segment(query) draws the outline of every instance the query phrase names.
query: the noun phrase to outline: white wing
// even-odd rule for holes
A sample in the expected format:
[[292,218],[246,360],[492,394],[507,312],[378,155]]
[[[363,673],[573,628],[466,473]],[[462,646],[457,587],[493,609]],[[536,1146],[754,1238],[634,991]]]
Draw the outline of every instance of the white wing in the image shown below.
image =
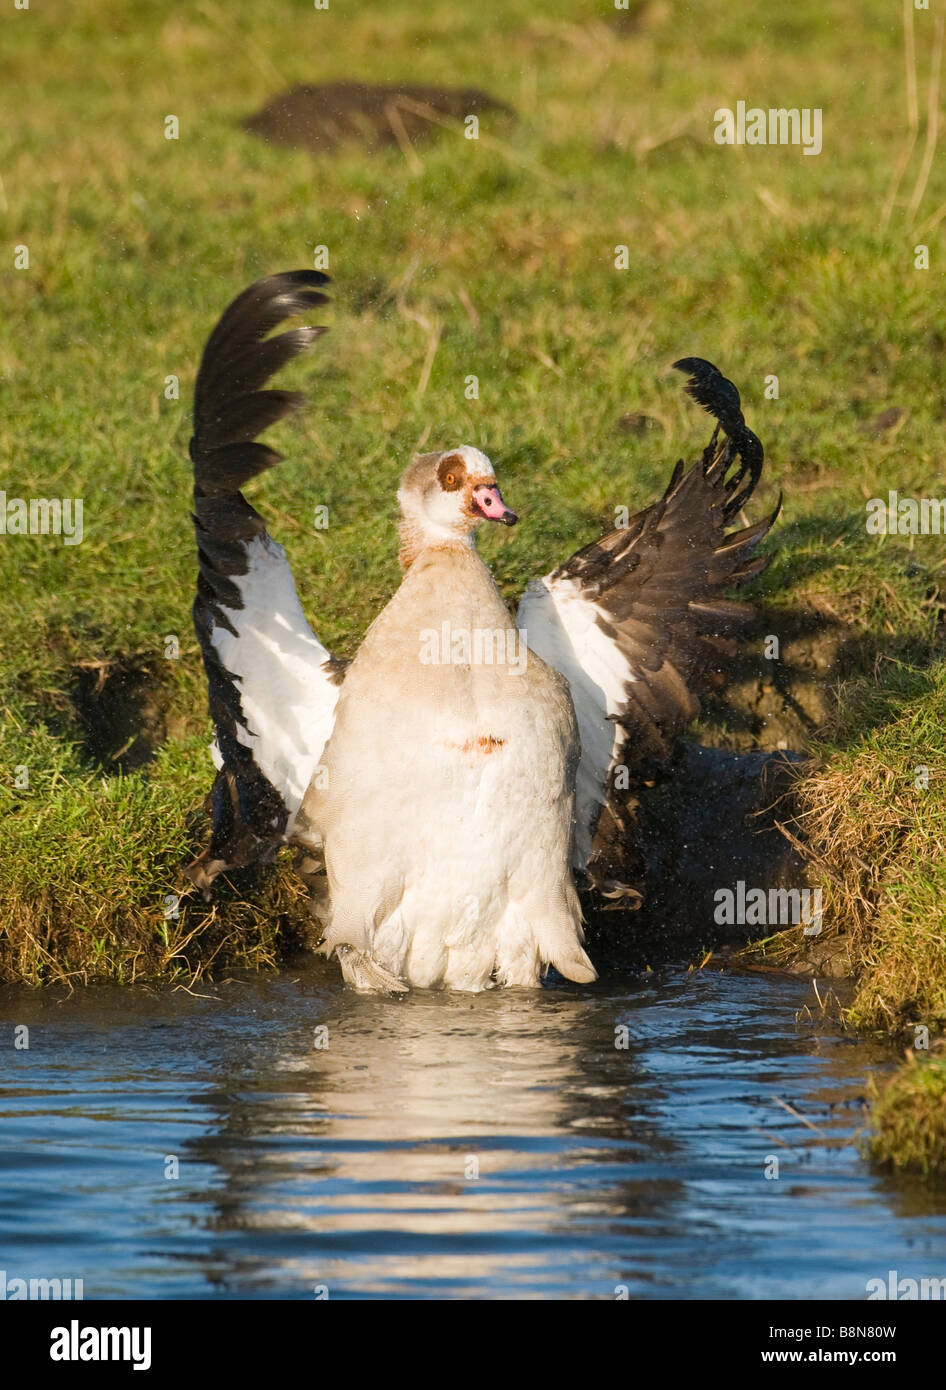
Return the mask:
[[[569,680],[582,743],[576,790],[575,868],[586,870],[595,886],[615,899],[631,892],[622,881],[628,795],[668,763],[679,735],[699,710],[699,693],[721,676],[732,633],[753,615],[750,606],[725,598],[726,591],[745,583],[767,565],[766,557],[751,557],[780,510],[753,526],[726,535],[726,527],[752,493],[762,470],[762,445],[744,424],[737,389],[708,362],[693,358],[674,364],[691,374],[686,390],[719,421],[702,459],[688,471],[678,462],[663,498],[526,588],[516,619],[529,647]],[[720,424],[728,437],[719,443]]]

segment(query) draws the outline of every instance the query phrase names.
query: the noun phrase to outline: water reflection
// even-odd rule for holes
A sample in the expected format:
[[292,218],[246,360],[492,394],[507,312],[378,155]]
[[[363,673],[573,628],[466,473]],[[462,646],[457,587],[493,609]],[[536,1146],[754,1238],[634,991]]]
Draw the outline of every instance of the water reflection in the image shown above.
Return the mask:
[[[10,1272],[86,1275],[89,1296],[315,1296],[419,1296],[704,1297],[860,1297],[878,1265],[934,1275],[946,1244],[946,1205],[931,1193],[899,1198],[865,1169],[856,1147],[864,1074],[880,1057],[863,1046],[797,1028],[794,1017],[811,987],[798,980],[666,972],[627,983],[473,996],[416,993],[396,1001],[355,996],[317,965],[267,981],[229,982],[211,998],[95,990],[58,1006],[42,995],[0,995],[4,1018],[31,1024],[33,1044],[10,1063],[0,1131],[13,1151],[0,1164],[1,1261]],[[180,1178],[165,1179],[164,1158],[179,1157]]]
[[[574,1254],[580,1233],[645,1201],[652,1213],[671,1201],[679,1184],[662,1179],[656,1167],[674,1142],[627,1108],[628,1088],[635,1090],[637,1113],[662,1090],[643,1076],[632,1038],[626,1051],[615,1049],[614,1003],[575,992],[497,992],[475,998],[416,994],[398,1001],[334,998],[304,1029],[297,1026],[264,1057],[256,1056],[251,1089],[236,1074],[213,1104],[219,1107],[219,1128],[199,1140],[200,1156],[213,1158],[227,1175],[216,1219],[217,1229],[258,1228],[308,1236],[304,1279],[339,1288],[351,1281],[350,1261],[357,1260],[361,1288],[388,1293],[404,1286],[406,1258],[411,1283],[457,1292],[466,1287],[498,1287],[525,1277],[533,1288],[565,1272],[548,1259],[559,1247]],[[654,1165],[630,1180],[628,1169]]]

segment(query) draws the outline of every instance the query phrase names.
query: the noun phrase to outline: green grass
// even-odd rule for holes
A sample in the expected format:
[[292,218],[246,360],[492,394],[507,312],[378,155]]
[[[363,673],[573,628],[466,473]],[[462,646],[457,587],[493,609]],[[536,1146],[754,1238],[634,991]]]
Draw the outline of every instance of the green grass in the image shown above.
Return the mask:
[[[188,512],[188,402],[203,338],[227,301],[258,274],[311,264],[314,246],[327,245],[335,288],[330,335],[280,382],[309,392],[310,413],[274,433],[290,458],[251,492],[291,555],[304,606],[330,649],[348,655],[398,581],[392,525],[396,479],[414,447],[470,442],[487,450],[524,525],[482,543],[507,597],[597,533],[619,505],[648,502],[681,452],[692,458],[708,433],[668,365],[680,355],[707,355],[735,380],[769,457],[759,508],[786,494],[771,567],[759,588],[775,632],[800,612],[827,616],[842,635],[823,682],[845,681],[845,704],[819,736],[820,775],[850,787],[850,802],[835,797],[833,834],[870,865],[857,881],[822,848],[841,928],[856,934],[861,985],[852,1018],[896,1031],[920,1012],[939,1030],[946,1022],[942,836],[946,797],[942,539],[867,537],[863,502],[873,495],[944,495],[942,380],[945,164],[935,160],[917,217],[906,216],[924,145],[922,130],[887,227],[880,215],[906,135],[901,11],[884,0],[801,1],[775,19],[748,2],[703,4],[681,25],[677,6],[639,5],[628,24],[603,0],[361,5],[264,4],[49,0],[3,17],[5,91],[22,94],[0,128],[2,267],[0,486],[11,496],[82,496],[86,539],[72,548],[51,537],[0,538],[3,626],[0,641],[0,979],[126,979],[272,960],[307,936],[305,908],[286,868],[240,879],[212,909],[183,895],[178,919],[164,917],[166,896],[183,893],[180,867],[207,835],[200,804],[211,779],[203,676],[189,618],[195,564]],[[240,120],[290,84],[348,78],[480,84],[518,109],[519,121],[483,118],[479,142],[447,130],[409,163],[398,148],[319,157],[270,147],[240,130]],[[737,103],[823,108],[824,153],[812,159],[796,148],[721,148],[713,142],[713,111]],[[933,19],[916,12],[922,106]],[[630,437],[617,423],[628,412],[653,416],[658,428]],[[134,758],[135,720],[147,725],[156,758]],[[889,406],[906,412],[900,427],[879,433],[870,423]],[[910,767],[929,764],[929,789],[910,792]],[[327,533],[310,524],[316,503],[331,508]],[[916,243],[929,244],[930,270],[914,269]],[[13,270],[13,247],[28,245],[30,269]],[[164,139],[166,115],[180,118],[180,139]],[[616,246],[630,247],[629,269],[614,269]],[[167,376],[180,378],[180,399],[164,399]],[[763,397],[768,375],[779,376],[779,399]],[[468,376],[479,377],[479,400],[464,399]],[[811,813],[831,797],[811,784]],[[179,658],[164,657],[167,636],[179,638]]]

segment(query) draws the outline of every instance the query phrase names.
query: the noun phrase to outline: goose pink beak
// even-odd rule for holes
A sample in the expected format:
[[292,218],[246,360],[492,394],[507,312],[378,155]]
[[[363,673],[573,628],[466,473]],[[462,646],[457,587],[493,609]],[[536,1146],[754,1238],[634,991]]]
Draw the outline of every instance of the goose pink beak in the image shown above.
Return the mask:
[[518,519],[517,515],[506,506],[497,485],[479,485],[474,487],[472,497],[473,508],[487,520],[499,522],[507,526],[515,525]]

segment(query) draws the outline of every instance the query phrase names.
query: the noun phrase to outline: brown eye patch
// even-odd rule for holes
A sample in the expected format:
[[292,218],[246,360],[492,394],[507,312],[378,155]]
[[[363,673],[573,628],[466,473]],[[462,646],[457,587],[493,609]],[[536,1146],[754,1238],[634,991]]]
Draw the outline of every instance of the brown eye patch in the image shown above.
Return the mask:
[[457,455],[450,455],[442,459],[438,467],[438,479],[443,490],[450,491],[459,490],[465,483],[467,479],[466,467],[461,457]]

